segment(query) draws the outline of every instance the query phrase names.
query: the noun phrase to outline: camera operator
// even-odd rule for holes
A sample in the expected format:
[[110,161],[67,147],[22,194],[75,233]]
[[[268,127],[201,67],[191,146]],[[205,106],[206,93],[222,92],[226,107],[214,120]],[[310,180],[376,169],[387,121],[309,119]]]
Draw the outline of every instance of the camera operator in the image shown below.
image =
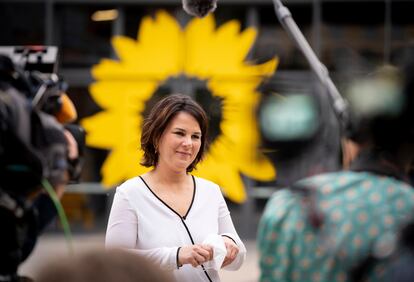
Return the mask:
[[407,176],[408,170],[414,159],[414,100],[414,49],[411,49],[406,65],[402,70],[387,66],[370,75],[365,79],[354,84],[348,96],[355,123],[349,138],[359,146],[359,153],[348,170],[314,176],[297,182],[287,189],[278,190],[267,204],[259,226],[258,240],[260,255],[261,281],[389,281],[391,257],[397,253],[400,228],[414,220],[414,191]]
[[62,123],[70,122],[76,118],[76,112],[70,100],[63,92],[62,84],[54,73],[46,74],[32,70],[26,71],[15,64],[10,57],[0,54],[0,221],[2,225],[2,230],[0,238],[0,281],[31,281],[17,275],[18,266],[29,256],[35,245],[38,236],[56,215],[56,209],[51,197],[42,190],[45,184],[51,185],[58,198],[62,197],[65,185],[69,180],[77,177],[80,171],[79,152],[79,145],[76,137],[76,130],[69,126],[65,128]]

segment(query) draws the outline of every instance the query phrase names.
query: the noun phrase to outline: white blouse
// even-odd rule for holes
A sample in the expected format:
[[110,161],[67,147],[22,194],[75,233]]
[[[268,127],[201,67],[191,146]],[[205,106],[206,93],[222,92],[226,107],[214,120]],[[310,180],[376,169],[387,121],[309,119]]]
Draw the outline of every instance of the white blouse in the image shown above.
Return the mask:
[[106,246],[133,249],[133,251],[148,258],[163,269],[172,271],[176,280],[181,282],[210,281],[220,281],[217,271],[212,269],[204,270],[202,266],[194,268],[189,263],[177,268],[177,252],[179,247],[192,244],[201,244],[210,233],[231,237],[236,243],[239,248],[239,252],[235,260],[222,269],[235,270],[239,269],[245,259],[246,249],[234,228],[228,208],[218,185],[204,179],[193,176],[194,188],[193,201],[186,215],[182,217],[160,199],[139,176],[128,180],[118,187],[115,194],[109,218],[106,236]]

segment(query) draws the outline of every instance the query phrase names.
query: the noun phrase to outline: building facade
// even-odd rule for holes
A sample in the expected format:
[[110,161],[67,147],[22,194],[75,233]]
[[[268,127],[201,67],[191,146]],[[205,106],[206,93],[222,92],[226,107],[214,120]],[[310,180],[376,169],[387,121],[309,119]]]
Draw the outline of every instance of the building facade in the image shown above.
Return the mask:
[[[183,12],[180,0],[0,0],[0,46],[21,45],[57,45],[60,50],[59,70],[70,86],[68,93],[75,103],[81,119],[101,110],[89,95],[89,87],[94,80],[91,74],[91,68],[103,58],[116,58],[116,54],[111,46],[111,38],[117,35],[122,35],[136,39],[141,20],[146,16],[153,16],[160,10],[165,10],[176,19],[184,28],[192,18]],[[367,0],[363,1],[343,0],[285,0],[284,3],[315,52],[331,73],[339,88],[348,75],[353,75],[384,63],[394,62],[399,56],[403,47],[414,35],[414,19],[410,14],[414,7],[414,2],[407,0]],[[241,28],[254,27],[259,31],[256,40],[245,59],[259,64],[276,57],[280,58],[276,74],[267,82],[273,90],[281,93],[288,92],[307,92],[314,87],[315,80],[304,57],[278,21],[272,0],[219,0],[219,6],[214,14],[217,27],[236,18],[241,24]],[[263,183],[244,177],[248,199],[241,207],[235,207],[246,220],[241,224],[247,233],[252,223],[256,222],[257,208],[262,206],[261,199],[267,199],[272,190],[273,183]],[[86,164],[82,179],[83,183],[98,183],[101,178],[99,169],[108,153],[103,150],[89,148],[86,157]],[[200,82],[195,80],[177,81],[171,80],[166,82],[160,92],[181,92],[199,88]],[[93,200],[94,210],[106,211],[105,199]],[[88,206],[90,201],[84,197],[73,200]],[[220,119],[220,113],[216,113],[215,118]],[[88,184],[92,192],[94,186]]]

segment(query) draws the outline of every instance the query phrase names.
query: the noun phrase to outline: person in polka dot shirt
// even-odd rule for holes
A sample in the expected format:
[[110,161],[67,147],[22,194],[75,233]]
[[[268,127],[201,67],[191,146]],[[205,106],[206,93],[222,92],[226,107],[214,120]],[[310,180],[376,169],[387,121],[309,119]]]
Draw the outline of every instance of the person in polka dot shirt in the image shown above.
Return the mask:
[[354,85],[354,91],[359,91],[359,97],[376,94],[374,101],[392,96],[385,105],[391,107],[393,100],[399,97],[403,99],[397,102],[398,114],[393,110],[372,113],[362,112],[350,99],[350,105],[353,112],[359,119],[359,126],[350,137],[360,148],[357,158],[353,161],[347,170],[313,176],[299,181],[287,188],[279,190],[269,200],[260,221],[257,239],[260,259],[261,282],[280,281],[389,281],[392,270],[392,254],[396,253],[399,230],[414,220],[414,188],[409,184],[408,169],[414,158],[414,127],[413,118],[414,106],[413,102],[414,86],[414,60],[409,57],[404,68],[385,67]]

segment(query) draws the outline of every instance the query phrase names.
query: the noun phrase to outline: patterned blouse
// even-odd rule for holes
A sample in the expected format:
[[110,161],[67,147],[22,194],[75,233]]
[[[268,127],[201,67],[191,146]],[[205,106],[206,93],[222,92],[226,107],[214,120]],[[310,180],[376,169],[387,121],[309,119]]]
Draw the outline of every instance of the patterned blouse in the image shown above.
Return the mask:
[[[414,191],[412,187],[391,177],[385,177],[366,172],[344,171],[311,177],[301,181],[301,185],[315,190],[314,196],[310,199],[302,193],[287,189],[277,191],[268,202],[259,226],[258,241],[260,256],[261,281],[349,281],[352,271],[356,266],[361,265],[370,257],[377,258],[364,268],[364,278],[369,281],[380,281],[385,280],[387,259],[383,259],[392,251],[395,245],[397,229],[414,218]],[[322,224],[318,226],[309,214],[315,213],[310,206],[314,206],[320,216]]]

